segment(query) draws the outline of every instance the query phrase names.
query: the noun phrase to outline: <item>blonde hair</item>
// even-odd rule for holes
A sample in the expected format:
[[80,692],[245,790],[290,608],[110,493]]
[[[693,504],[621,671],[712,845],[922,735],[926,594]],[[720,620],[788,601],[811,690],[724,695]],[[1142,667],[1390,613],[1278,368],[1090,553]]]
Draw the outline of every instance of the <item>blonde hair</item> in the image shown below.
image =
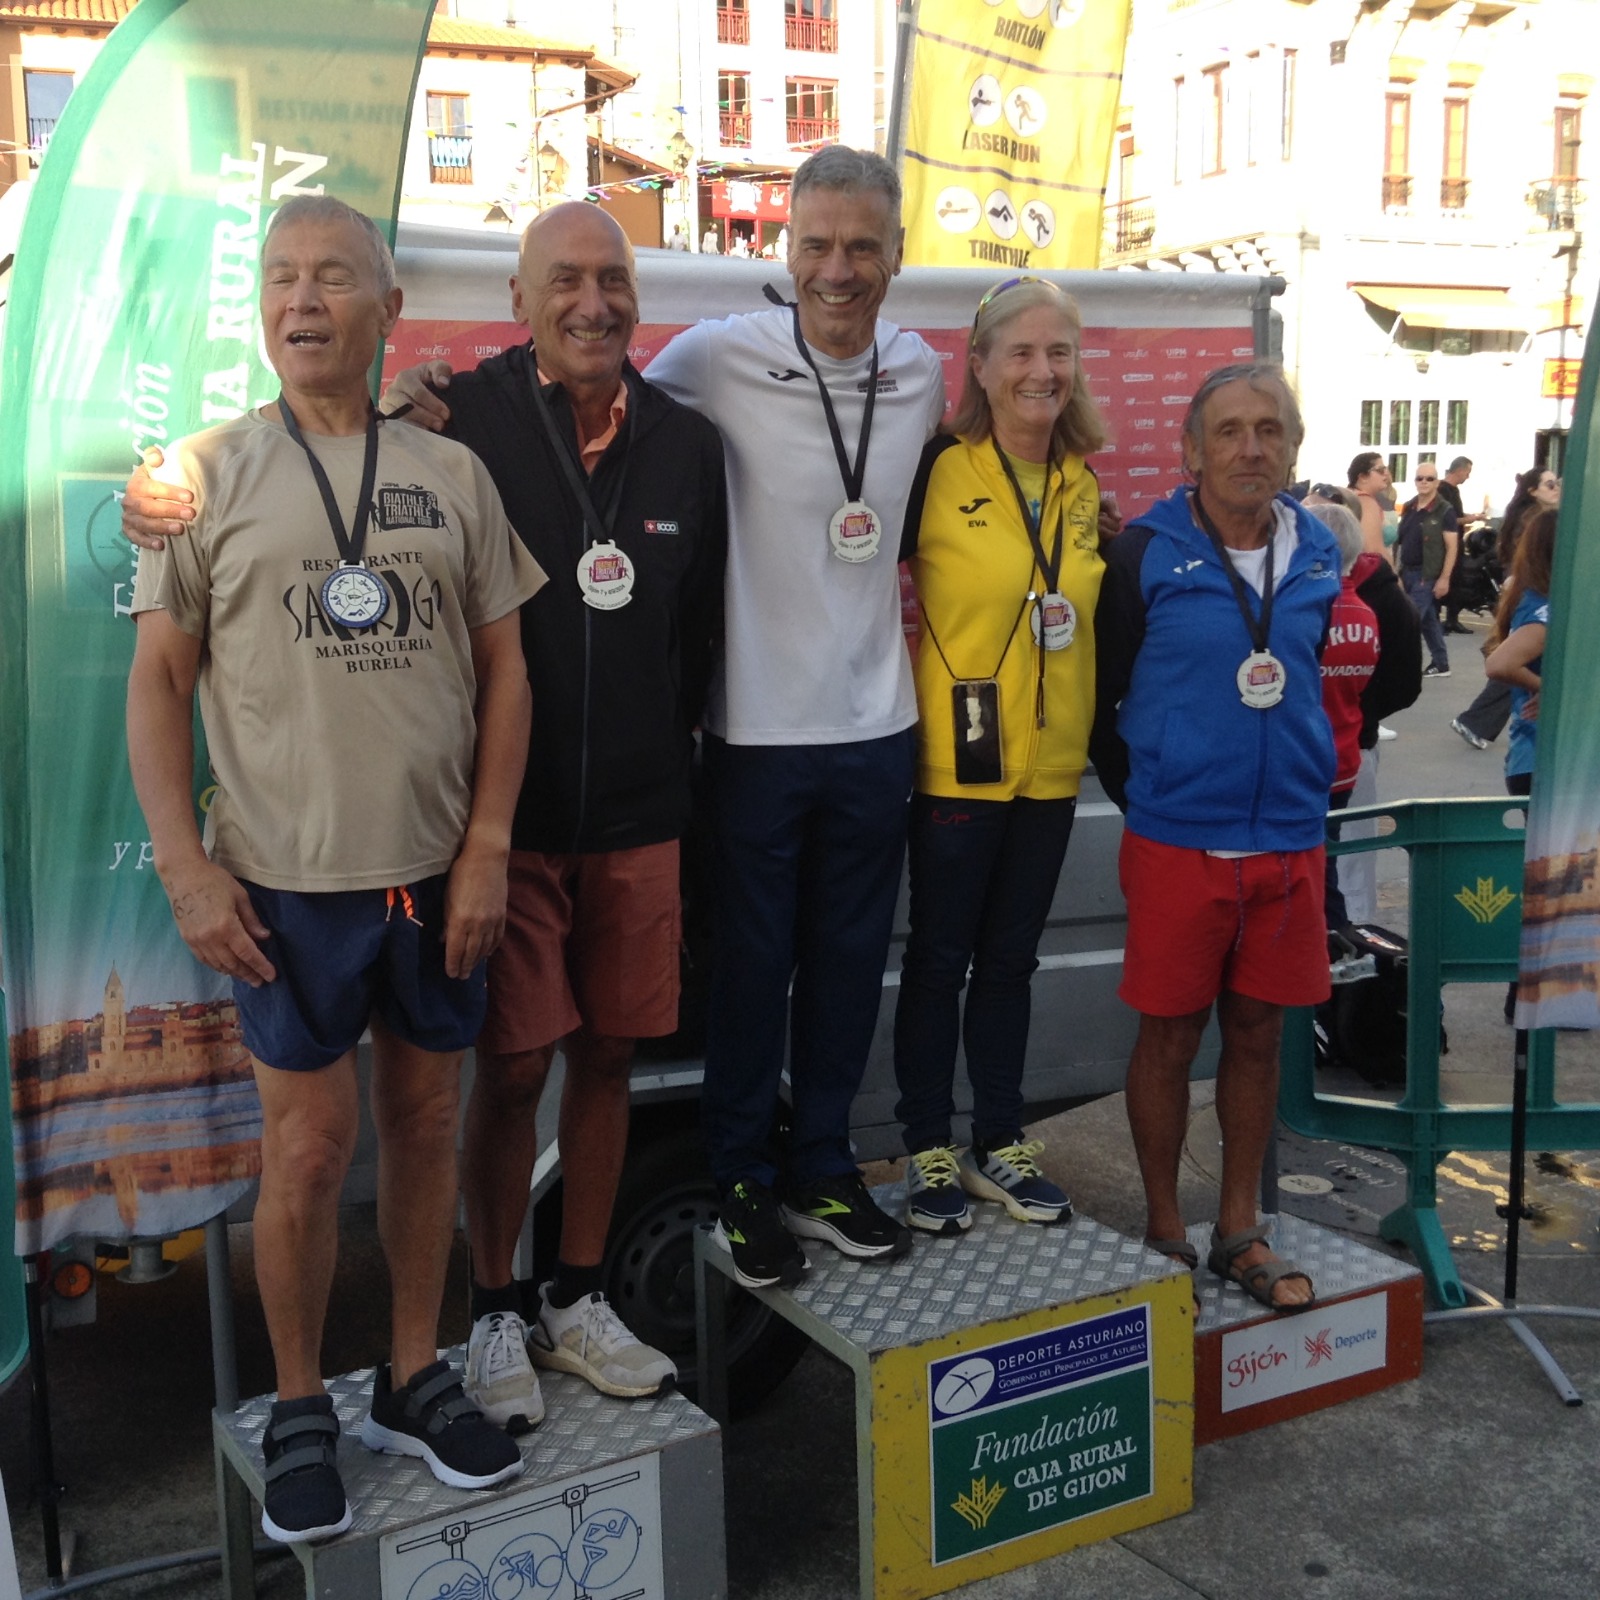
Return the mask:
[[993,433],[993,417],[988,398],[973,370],[970,355],[987,356],[1000,332],[1019,315],[1042,305],[1058,310],[1072,328],[1074,343],[1072,393],[1052,428],[1051,457],[1058,460],[1068,454],[1086,456],[1104,447],[1107,438],[1104,422],[1089,391],[1081,356],[1081,318],[1075,301],[1055,284],[1043,279],[1024,278],[1004,283],[989,291],[980,303],[969,344],[969,355],[961,397],[944,430],[980,442]]

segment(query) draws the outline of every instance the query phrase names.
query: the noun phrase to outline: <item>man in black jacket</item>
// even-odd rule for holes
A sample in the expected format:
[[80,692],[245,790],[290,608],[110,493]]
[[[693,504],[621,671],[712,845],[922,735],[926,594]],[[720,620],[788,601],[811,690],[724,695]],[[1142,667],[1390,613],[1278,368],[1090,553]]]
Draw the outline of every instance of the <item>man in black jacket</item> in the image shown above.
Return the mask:
[[[532,1364],[576,1372],[610,1395],[648,1395],[676,1376],[671,1360],[632,1337],[601,1294],[601,1264],[626,1147],[633,1041],[676,1029],[680,924],[678,842],[688,823],[692,741],[720,637],[727,512],[722,444],[714,426],[643,380],[626,359],[639,312],[632,249],[616,222],[593,206],[572,203],[542,213],[525,232],[512,289],[513,314],[533,339],[454,377],[444,362],[401,373],[385,398],[385,410],[459,439],[484,460],[515,529],[552,579],[521,611],[522,639],[535,706],[532,745],[511,836],[506,939],[489,966],[489,1007],[466,1124],[461,1174],[474,1278],[466,1390],[483,1412],[501,1423],[537,1423],[544,1410]],[[564,1203],[559,1257],[528,1322],[511,1272],[536,1158],[536,1111],[557,1044],[566,1059],[560,1118]],[[145,484],[130,484],[129,533],[179,532],[184,509],[160,502]]]

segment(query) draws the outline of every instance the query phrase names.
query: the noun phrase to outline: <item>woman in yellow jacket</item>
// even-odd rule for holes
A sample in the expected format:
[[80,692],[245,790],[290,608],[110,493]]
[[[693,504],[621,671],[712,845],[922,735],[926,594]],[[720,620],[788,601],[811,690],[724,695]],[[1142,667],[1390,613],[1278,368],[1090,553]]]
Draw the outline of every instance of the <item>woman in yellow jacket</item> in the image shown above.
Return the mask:
[[[1019,277],[990,290],[976,313],[961,404],[947,427],[926,449],[908,509],[902,555],[910,564],[922,615],[915,676],[920,714],[918,770],[910,821],[910,923],[895,1023],[895,1059],[907,1153],[911,1225],[952,1236],[971,1225],[967,1195],[999,1202],[1020,1221],[1060,1222],[1072,1215],[1069,1198],[1039,1170],[1040,1144],[1023,1139],[1021,1085],[1037,951],[1069,839],[1094,707],[1094,614],[1103,569],[1098,540],[1099,487],[1083,458],[1106,440],[1080,364],[1080,318],[1072,299],[1046,280]],[[958,1159],[951,1130],[957,1037],[963,1041],[973,1095],[972,1144]]]

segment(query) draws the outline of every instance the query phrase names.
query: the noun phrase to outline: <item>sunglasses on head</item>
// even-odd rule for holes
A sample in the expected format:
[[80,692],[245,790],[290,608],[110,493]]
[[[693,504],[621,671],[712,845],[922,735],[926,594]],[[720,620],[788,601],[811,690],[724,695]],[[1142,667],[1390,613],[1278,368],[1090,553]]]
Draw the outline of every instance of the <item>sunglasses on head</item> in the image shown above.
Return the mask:
[[1049,280],[1035,275],[1025,274],[1005,280],[993,287],[983,295],[978,304],[974,317],[973,327],[969,342],[974,345],[977,337],[978,325],[985,310],[992,302],[1007,291],[1026,284],[1042,284],[1060,293],[1059,287]]

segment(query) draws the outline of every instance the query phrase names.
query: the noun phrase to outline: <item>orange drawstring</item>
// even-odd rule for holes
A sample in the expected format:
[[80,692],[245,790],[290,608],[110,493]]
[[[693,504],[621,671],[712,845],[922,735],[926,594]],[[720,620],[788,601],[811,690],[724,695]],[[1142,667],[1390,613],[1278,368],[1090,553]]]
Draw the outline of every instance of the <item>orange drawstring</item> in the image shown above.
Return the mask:
[[390,920],[398,899],[407,920],[418,926],[423,926],[422,922],[415,914],[414,900],[407,886],[390,887],[386,892],[386,923]]

